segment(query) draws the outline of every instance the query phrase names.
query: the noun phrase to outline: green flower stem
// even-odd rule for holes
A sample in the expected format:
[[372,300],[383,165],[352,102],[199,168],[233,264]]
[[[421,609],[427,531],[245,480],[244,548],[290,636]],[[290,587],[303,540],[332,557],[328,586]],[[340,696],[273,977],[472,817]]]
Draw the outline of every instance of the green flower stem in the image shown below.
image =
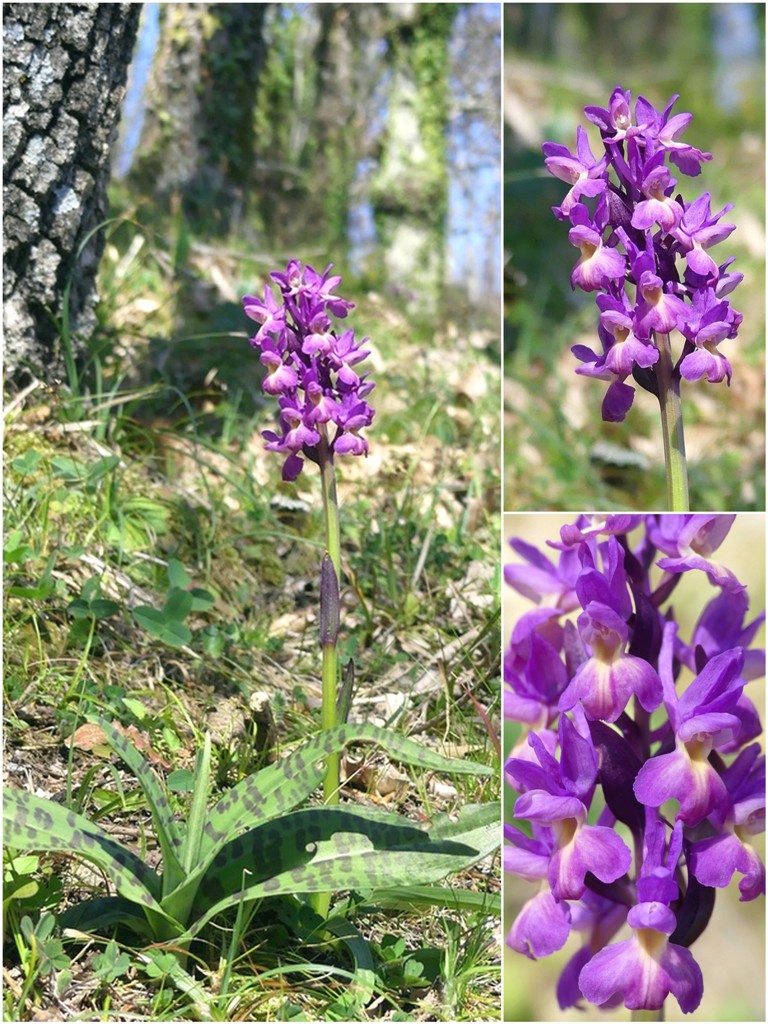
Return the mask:
[[[325,526],[326,549],[331,559],[337,580],[340,580],[340,534],[338,501],[333,457],[328,445],[326,429],[324,424],[321,431],[321,441],[318,447],[319,461],[321,473]],[[333,729],[337,723],[336,708],[338,681],[338,660],[335,636],[332,642],[323,642],[322,667],[322,695],[321,726],[323,730]],[[327,804],[338,803],[340,780],[340,754],[329,756],[324,784],[324,797]]]
[[664,1006],[657,1010],[635,1010],[631,1012],[631,1021],[664,1021]]
[[[340,534],[338,501],[333,457],[328,444],[326,426],[320,428],[321,440],[318,446],[318,459],[321,475],[324,512],[326,549],[334,568],[337,581],[340,580]],[[332,639],[324,638],[322,645],[322,692],[321,727],[324,731],[334,728],[337,723],[338,655],[335,634]],[[340,778],[340,753],[327,755],[326,773],[323,782],[324,800],[326,804],[337,804],[339,800]],[[331,894],[322,892],[313,895],[311,901],[314,908],[321,917],[326,918],[329,911]]]
[[668,511],[687,512],[690,508],[679,375],[674,374],[669,334],[656,334],[656,342],[660,355],[655,368],[659,392],[658,396],[660,405],[666,471]]
[[[336,726],[336,700],[338,673],[337,648],[335,644],[327,644],[323,646],[322,659],[322,693],[321,726],[323,732],[332,729]],[[339,802],[340,768],[340,757],[339,753],[327,756],[327,766],[324,781],[324,799],[326,804],[335,804]]]

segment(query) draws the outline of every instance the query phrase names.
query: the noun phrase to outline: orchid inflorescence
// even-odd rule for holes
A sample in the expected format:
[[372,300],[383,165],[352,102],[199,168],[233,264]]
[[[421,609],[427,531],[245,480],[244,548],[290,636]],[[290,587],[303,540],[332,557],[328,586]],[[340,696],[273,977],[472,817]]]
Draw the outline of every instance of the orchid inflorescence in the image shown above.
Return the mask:
[[[578,126],[575,156],[564,145],[548,142],[543,145],[547,170],[572,186],[559,207],[552,208],[558,219],[570,221],[569,240],[581,253],[571,276],[571,286],[598,293],[600,353],[580,344],[571,349],[582,364],[575,372],[610,382],[602,406],[603,421],[621,422],[634,400],[634,389],[624,381],[631,375],[646,390],[660,395],[656,370],[659,360],[658,337],[678,330],[684,342],[673,372],[686,380],[730,381],[732,368],[717,344],[736,337],[742,317],[725,298],[744,277],[730,270],[733,257],[718,264],[708,250],[730,235],[736,225],[719,223],[733,203],[712,214],[708,192],[689,203],[674,193],[677,182],[666,163],[667,158],[685,175],[696,176],[711,155],[679,140],[691,120],[691,113],[670,114],[676,94],[661,113],[640,95],[631,114],[631,93],[618,87],[613,91],[608,108],[585,106],[586,117],[600,129],[604,151],[598,159],[593,154],[584,128]],[[591,213],[584,199],[597,200]]]
[[[282,478],[295,481],[303,467],[302,455],[318,462],[318,448],[325,443],[330,454],[368,454],[368,444],[359,431],[371,424],[374,413],[364,399],[375,388],[365,374],[359,376],[354,367],[370,354],[362,347],[368,339],[358,343],[351,328],[337,335],[331,317],[344,318],[355,305],[333,293],[342,278],[337,275],[329,276],[332,263],[320,274],[309,265],[302,267],[300,260],[292,259],[284,272],[273,272],[270,276],[279,287],[281,302],[276,299],[271,285],[265,286],[264,297],[246,296],[243,300],[245,314],[261,324],[250,345],[261,350],[260,360],[268,370],[262,386],[265,393],[279,396],[281,433],[263,431],[267,449],[285,454]],[[335,426],[334,436],[329,438],[326,431]]]
[[[505,718],[523,723],[523,732],[505,765],[505,777],[515,794],[514,817],[528,823],[524,829],[505,824],[504,870],[540,886],[513,921],[506,940],[511,948],[533,959],[561,950],[572,931],[582,932],[584,943],[563,969],[556,993],[562,1009],[587,1001],[602,1006],[624,1005],[631,1010],[659,1011],[671,992],[685,1013],[697,1009],[703,993],[702,973],[689,948],[710,921],[716,889],[726,887],[737,874],[742,902],[765,893],[765,868],[749,840],[765,826],[765,758],[756,739],[762,734],[758,711],[746,692],[747,682],[765,674],[765,651],[750,648],[765,613],[748,622],[747,591],[732,572],[713,557],[736,517],[720,515],[611,515],[601,519],[583,516],[561,529],[556,563],[524,540],[512,540],[512,548],[526,563],[505,566],[505,582],[538,604],[514,625],[504,662]],[[704,573],[717,592],[701,612],[689,638],[683,638],[669,599],[686,573]],[[615,940],[626,924],[631,937]]]

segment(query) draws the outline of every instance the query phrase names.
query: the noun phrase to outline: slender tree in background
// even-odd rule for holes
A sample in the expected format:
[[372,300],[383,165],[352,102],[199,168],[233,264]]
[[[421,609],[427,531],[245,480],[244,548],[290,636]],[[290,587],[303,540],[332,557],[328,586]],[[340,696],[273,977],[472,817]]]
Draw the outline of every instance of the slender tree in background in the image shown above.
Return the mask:
[[382,145],[379,168],[372,185],[375,221],[382,246],[385,279],[390,283],[406,283],[411,301],[428,314],[436,310],[445,275],[445,255],[449,183],[447,153],[447,133],[449,118],[449,42],[457,9],[456,4],[387,4],[390,26],[387,33],[389,66],[391,77],[388,99],[387,122]]
[[62,373],[66,352],[62,352],[62,336],[72,338],[74,352],[79,354],[94,324],[95,278],[104,238],[97,227],[105,218],[110,152],[139,20],[141,4],[55,4],[6,4],[3,11],[4,165],[4,363],[7,374],[30,372],[49,379]]
[[178,197],[192,223],[204,232],[222,235],[241,225],[254,181],[254,107],[264,56],[263,26],[268,4],[238,3],[226,4],[174,3],[161,5],[161,36],[147,91],[148,101],[138,155],[131,177],[133,184],[149,195],[165,209]]

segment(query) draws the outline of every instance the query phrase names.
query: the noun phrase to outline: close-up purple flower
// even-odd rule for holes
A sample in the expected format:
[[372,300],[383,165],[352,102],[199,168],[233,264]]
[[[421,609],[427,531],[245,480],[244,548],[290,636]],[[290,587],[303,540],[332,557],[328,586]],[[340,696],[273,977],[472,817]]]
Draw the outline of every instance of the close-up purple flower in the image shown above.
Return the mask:
[[590,105],[583,109],[588,120],[599,129],[603,153],[596,157],[585,130],[578,125],[575,157],[561,143],[545,142],[542,147],[548,172],[572,185],[560,206],[553,208],[557,218],[569,222],[568,240],[581,251],[571,273],[571,287],[594,293],[601,312],[599,330],[602,352],[580,342],[571,349],[581,364],[575,372],[607,381],[608,387],[602,406],[603,421],[622,422],[633,404],[634,390],[626,381],[628,377],[659,398],[669,509],[687,512],[689,503],[680,382],[730,383],[733,372],[729,359],[717,346],[736,337],[742,318],[725,297],[739,283],[729,269],[732,259],[716,260],[711,251],[733,233],[735,224],[720,222],[733,203],[713,214],[709,191],[691,200],[680,194],[669,164],[686,176],[696,176],[713,156],[681,139],[692,119],[690,113],[671,113],[678,96],[674,95],[661,112],[640,95],[632,108],[632,92],[616,86],[606,108]]
[[331,460],[334,454],[367,455],[369,445],[360,432],[372,422],[374,411],[365,400],[375,386],[366,374],[359,375],[353,368],[370,354],[364,347],[367,339],[357,342],[352,328],[337,334],[331,317],[344,318],[355,305],[334,293],[342,277],[330,274],[331,264],[321,273],[293,258],[284,272],[274,272],[270,275],[279,288],[281,302],[276,299],[272,285],[265,285],[264,297],[246,296],[243,303],[245,314],[261,325],[250,344],[261,351],[260,360],[268,370],[262,386],[265,393],[279,397],[281,433],[269,430],[263,432],[268,450],[284,453],[283,479],[294,480],[302,470],[304,457],[319,463],[325,456],[320,450],[322,445]]
[[[700,1007],[708,980],[696,952],[722,894],[735,889],[738,907],[755,902],[765,891],[765,870],[758,841],[765,827],[765,762],[753,682],[764,672],[765,652],[755,644],[765,612],[749,617],[751,591],[724,553],[740,523],[734,516],[630,515],[580,518],[566,525],[552,519],[549,547],[560,552],[562,572],[527,537],[513,537],[512,550],[526,561],[505,568],[519,611],[509,625],[505,661],[505,717],[510,730],[519,721],[520,733],[511,732],[505,766],[508,799],[504,865],[507,881],[519,880],[519,901],[507,921],[507,946],[530,960],[553,956],[562,964],[555,995],[560,1008],[598,1006],[662,1016],[670,1000],[686,1015]],[[677,595],[694,587],[706,594],[698,609],[678,617]],[[538,605],[525,612],[525,599]]]

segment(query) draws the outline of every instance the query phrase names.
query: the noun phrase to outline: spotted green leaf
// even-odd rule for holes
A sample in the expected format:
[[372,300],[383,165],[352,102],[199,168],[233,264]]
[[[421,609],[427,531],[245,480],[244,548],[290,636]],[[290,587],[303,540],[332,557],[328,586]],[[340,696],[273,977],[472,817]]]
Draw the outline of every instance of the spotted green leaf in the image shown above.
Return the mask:
[[7,845],[20,850],[72,852],[101,868],[109,875],[118,891],[127,898],[154,912],[163,913],[156,899],[160,894],[160,880],[157,874],[128,848],[86,818],[54,802],[17,789],[6,787],[3,793],[4,838]]
[[382,746],[391,757],[410,765],[447,774],[491,775],[491,769],[472,761],[447,758],[414,741],[371,725],[363,724],[349,724],[321,732],[284,759],[250,776],[225,794],[209,811],[202,851],[207,853],[246,828],[286,813],[296,807],[313,793],[324,777],[324,761],[328,755],[339,752],[349,743],[368,742]]
[[465,806],[455,822],[443,816],[428,830],[406,819],[362,809],[353,811],[329,806],[300,810],[264,824],[236,838],[220,850],[200,883],[195,909],[205,911],[188,932],[194,936],[212,917],[243,900],[273,895],[353,889],[360,890],[434,882],[479,860],[499,846],[499,803]]

